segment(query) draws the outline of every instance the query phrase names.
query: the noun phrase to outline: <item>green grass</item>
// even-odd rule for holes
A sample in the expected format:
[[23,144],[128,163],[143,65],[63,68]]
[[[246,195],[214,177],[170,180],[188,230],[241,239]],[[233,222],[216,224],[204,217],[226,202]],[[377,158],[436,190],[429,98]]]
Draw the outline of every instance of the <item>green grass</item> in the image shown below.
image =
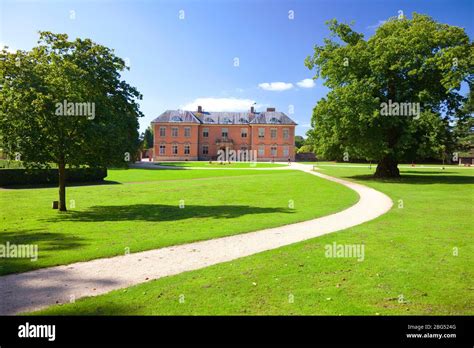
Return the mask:
[[284,167],[288,165],[282,164],[273,163],[255,162],[254,163],[248,162],[230,162],[232,163],[224,162],[212,161],[211,163],[207,161],[187,161],[183,162],[160,162],[156,164],[162,166],[185,167],[213,168],[220,168],[218,169],[229,168],[261,168]]
[[[208,170],[110,170],[108,178],[113,183],[106,185],[75,186],[67,188],[67,203],[74,199],[75,207],[64,213],[51,209],[51,201],[57,200],[57,188],[0,190],[0,244],[38,244],[40,258],[34,263],[28,259],[10,258],[1,260],[0,274],[5,274],[123,254],[127,251],[134,252],[231,235],[307,220],[342,210],[358,201],[358,196],[349,189],[305,173],[294,171]],[[295,209],[289,209],[289,200],[294,200]],[[184,209],[179,208],[180,200],[184,200]]]
[[273,171],[267,170],[263,171],[249,170],[243,169],[239,170],[237,169],[229,171],[214,169],[199,170],[185,169],[181,170],[149,169],[109,169],[106,179],[107,181],[123,183],[138,183],[150,181],[182,180],[203,179],[215,177],[235,177],[253,175],[251,176],[262,175],[268,175],[279,174],[279,171]]
[[[376,163],[352,163],[329,161],[318,161],[316,162],[300,162],[298,163],[316,165],[316,167],[339,167],[343,166],[347,168],[352,167],[361,167],[371,169],[376,169]],[[409,163],[403,163],[398,166],[401,170],[402,169],[423,170],[429,168],[438,168],[440,169],[444,166],[441,163],[437,164],[430,164],[432,163],[424,164],[419,164],[415,163],[414,165]],[[454,169],[472,169],[468,167],[460,166],[457,164],[445,164],[444,167],[447,169],[451,168]]]
[[[193,315],[197,314],[248,315],[378,315],[474,315],[473,254],[473,226],[474,170],[451,168],[444,170],[418,171],[410,169],[402,169],[403,178],[396,180],[375,180],[370,177],[371,171],[366,167],[354,168],[348,167],[324,167],[323,173],[353,180],[375,188],[389,195],[395,203],[392,210],[379,218],[356,227],[303,242],[199,270],[160,279],[95,297],[80,299],[76,303],[50,307],[35,314],[59,315]],[[359,262],[354,258],[325,258],[325,246],[334,242],[341,244],[365,244],[365,261]],[[306,198],[311,199],[313,193],[307,192]],[[184,303],[179,303],[180,296],[184,296]]]

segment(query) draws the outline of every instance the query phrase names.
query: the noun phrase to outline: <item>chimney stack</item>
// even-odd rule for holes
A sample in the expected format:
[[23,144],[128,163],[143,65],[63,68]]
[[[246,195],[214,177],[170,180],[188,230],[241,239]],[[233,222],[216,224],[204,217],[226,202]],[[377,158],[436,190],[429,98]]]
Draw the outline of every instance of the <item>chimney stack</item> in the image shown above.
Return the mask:
[[198,106],[198,111],[196,112],[201,113],[202,113],[202,106]]
[[267,108],[267,112],[274,112],[277,110],[273,107],[271,108]]

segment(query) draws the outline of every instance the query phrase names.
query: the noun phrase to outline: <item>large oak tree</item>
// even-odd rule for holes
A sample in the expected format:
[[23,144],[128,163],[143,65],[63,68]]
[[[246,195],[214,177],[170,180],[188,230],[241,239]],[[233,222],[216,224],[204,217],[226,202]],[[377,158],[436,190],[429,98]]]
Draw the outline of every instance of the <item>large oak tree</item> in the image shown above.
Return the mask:
[[[3,48],[0,52],[0,134],[4,148],[12,154],[18,153],[27,166],[57,164],[59,175],[59,210],[66,211],[66,167],[119,165],[132,158],[138,147],[138,117],[142,117],[137,100],[141,99],[141,94],[121,78],[121,72],[127,69],[125,62],[114,54],[113,50],[93,42],[89,39],[77,39],[69,42],[67,34],[54,34],[50,32],[40,32],[39,44],[30,51],[17,51],[12,53]],[[86,106],[93,106],[94,115],[80,110]],[[61,109],[60,104],[72,103],[72,108]]]
[[[465,81],[472,87],[474,56],[472,43],[463,28],[436,22],[428,16],[414,13],[412,19],[402,16],[389,19],[377,29],[374,35],[365,41],[363,34],[354,31],[351,26],[334,20],[328,22],[332,37],[324,40],[324,44],[315,46],[313,55],[306,58],[305,65],[316,72],[315,78],[322,78],[331,91],[318,102],[313,111],[311,137],[319,156],[338,158],[345,152],[353,158],[364,158],[378,162],[375,175],[379,177],[399,177],[398,162],[423,157],[438,156],[452,140],[451,125],[458,116],[465,98],[460,92],[461,83]],[[394,114],[388,116],[381,112],[383,103],[407,103],[420,106],[420,113],[414,117]]]

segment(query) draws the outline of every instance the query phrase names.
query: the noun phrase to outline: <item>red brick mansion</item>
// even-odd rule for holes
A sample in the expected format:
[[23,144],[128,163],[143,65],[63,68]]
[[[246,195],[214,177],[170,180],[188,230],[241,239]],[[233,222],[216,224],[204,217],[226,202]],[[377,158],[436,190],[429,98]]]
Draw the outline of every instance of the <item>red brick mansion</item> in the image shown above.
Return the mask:
[[[256,112],[253,107],[247,112],[206,112],[199,106],[197,111],[169,110],[165,112],[152,121],[152,125],[154,133],[154,142],[153,157],[154,161],[160,161],[175,160],[179,161],[190,160],[216,160],[223,151],[229,152],[252,153],[258,161],[286,161],[290,158],[293,162],[295,156],[294,139],[296,123],[282,112],[278,112],[273,108],[269,108],[264,112]],[[249,160],[249,158],[240,157],[240,160]]]

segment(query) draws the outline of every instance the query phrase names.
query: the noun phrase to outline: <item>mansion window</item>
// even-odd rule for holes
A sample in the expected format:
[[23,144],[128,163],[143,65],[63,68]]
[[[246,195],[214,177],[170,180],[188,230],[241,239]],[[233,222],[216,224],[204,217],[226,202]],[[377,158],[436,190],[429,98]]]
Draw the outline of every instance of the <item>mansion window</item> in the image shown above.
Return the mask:
[[222,128],[221,134],[222,138],[227,138],[228,136],[228,128]]
[[264,156],[264,151],[265,153],[264,149],[265,150],[263,145],[262,145],[258,147],[258,156]]
[[186,137],[190,137],[191,135],[191,128],[189,127],[185,127],[184,130],[184,136]]
[[203,128],[203,131],[202,136],[206,138],[209,137],[209,128]]
[[242,128],[241,131],[241,137],[243,138],[247,138],[247,128]]
[[190,153],[190,145],[184,145],[184,153],[185,155],[189,155]]
[[277,130],[276,128],[272,128],[271,131],[271,138],[274,139],[277,137]]
[[159,148],[159,154],[161,155],[165,155],[166,146],[164,145],[160,145]]
[[166,127],[160,127],[159,132],[160,137],[165,137],[166,133]]
[[289,156],[289,146],[284,146],[283,149],[283,156]]
[[173,127],[172,130],[172,137],[178,137],[178,129],[177,127]]
[[265,136],[265,128],[259,128],[258,131],[258,137],[260,138],[264,138]]
[[289,130],[288,128],[284,128],[283,131],[283,138],[285,139],[289,139]]
[[208,145],[203,145],[202,148],[202,153],[203,155],[207,155],[209,151]]
[[271,147],[271,156],[273,156],[273,157],[277,156],[277,148],[275,145]]
[[178,153],[178,145],[172,145],[172,153],[173,155],[177,155]]

